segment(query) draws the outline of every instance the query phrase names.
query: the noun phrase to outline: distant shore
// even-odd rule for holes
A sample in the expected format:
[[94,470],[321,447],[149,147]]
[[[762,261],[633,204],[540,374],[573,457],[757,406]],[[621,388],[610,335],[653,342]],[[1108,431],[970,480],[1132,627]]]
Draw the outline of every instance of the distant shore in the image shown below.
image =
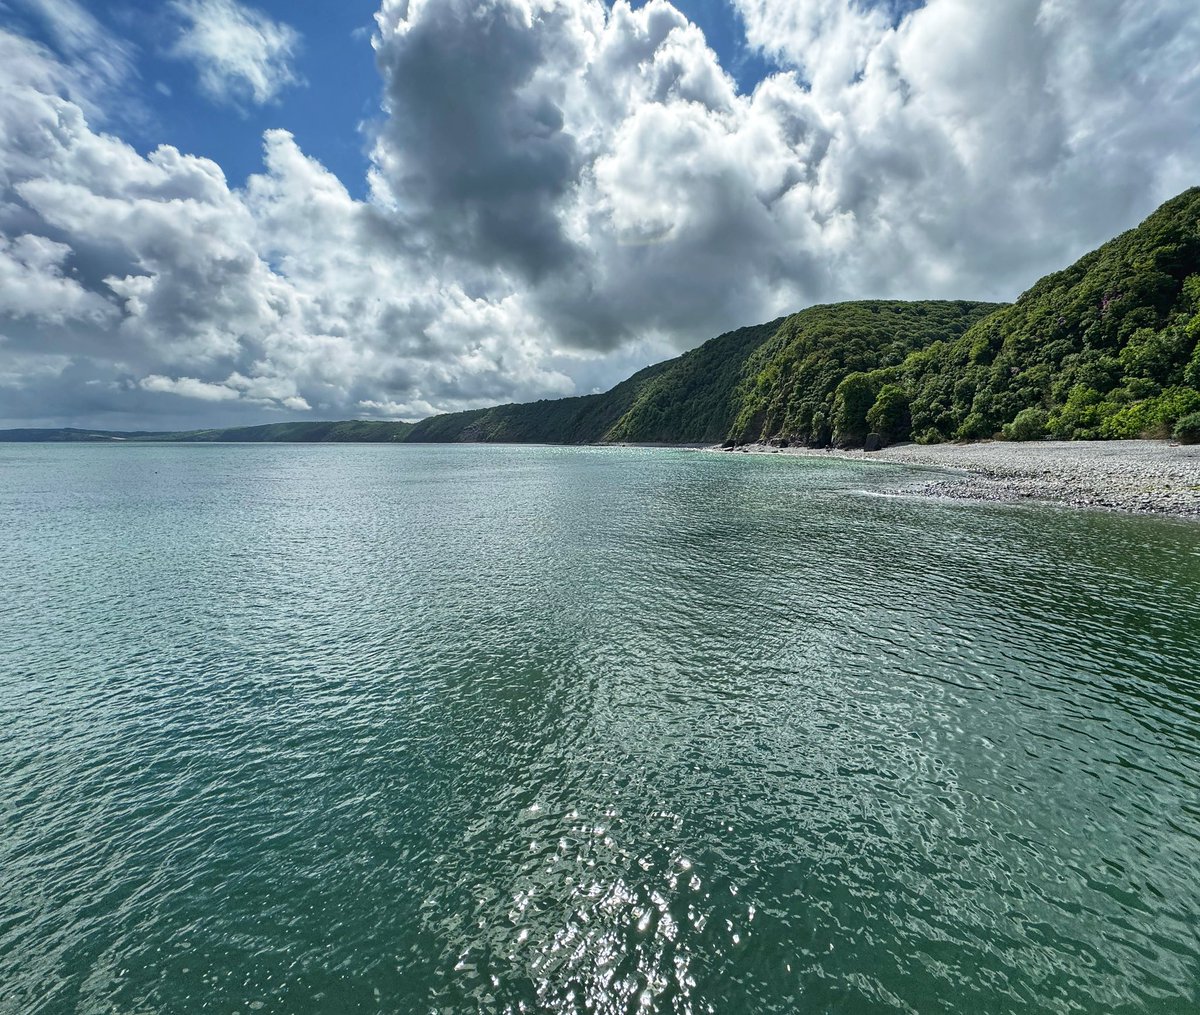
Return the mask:
[[986,442],[970,444],[896,445],[876,452],[825,450],[791,447],[780,449],[760,444],[744,449],[755,452],[933,467],[955,473],[927,479],[917,478],[896,488],[898,492],[976,501],[1031,501],[1200,520],[1200,445],[1181,445],[1165,441],[1133,440],[1125,441],[1093,441]]

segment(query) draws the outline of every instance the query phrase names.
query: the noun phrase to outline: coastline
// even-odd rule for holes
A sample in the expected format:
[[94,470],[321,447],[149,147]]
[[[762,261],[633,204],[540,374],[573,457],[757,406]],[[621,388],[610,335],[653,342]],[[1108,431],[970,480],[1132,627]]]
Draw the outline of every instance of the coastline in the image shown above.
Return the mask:
[[1078,441],[992,442],[932,445],[900,444],[874,452],[755,445],[734,449],[714,449],[728,452],[771,453],[934,468],[945,473],[933,479],[917,476],[894,487],[894,493],[977,501],[1033,502],[1200,520],[1200,446],[1153,440],[1119,441]]
[[907,475],[895,477],[883,490],[890,494],[982,502],[1023,502],[1200,521],[1200,445],[1185,445],[1163,440],[1006,442],[1002,441],[934,445],[898,444],[874,452],[751,444],[734,448],[702,443],[620,442],[590,444],[542,444],[535,442],[398,442],[351,440],[292,441],[229,441],[143,440],[130,439],[17,441],[18,445],[199,445],[234,444],[261,446],[280,444],[301,446],[324,445],[420,446],[485,445],[656,449],[731,454],[775,454],[907,467]]

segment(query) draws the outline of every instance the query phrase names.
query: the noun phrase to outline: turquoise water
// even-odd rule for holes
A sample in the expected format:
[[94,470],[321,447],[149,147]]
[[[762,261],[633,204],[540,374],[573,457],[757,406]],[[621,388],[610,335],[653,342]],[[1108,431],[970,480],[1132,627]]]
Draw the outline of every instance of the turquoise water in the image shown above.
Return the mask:
[[666,451],[484,447],[0,445],[0,1013],[673,1012],[1197,1012],[1200,1001],[1200,526],[1092,513],[929,502],[873,495],[895,472],[848,463]]

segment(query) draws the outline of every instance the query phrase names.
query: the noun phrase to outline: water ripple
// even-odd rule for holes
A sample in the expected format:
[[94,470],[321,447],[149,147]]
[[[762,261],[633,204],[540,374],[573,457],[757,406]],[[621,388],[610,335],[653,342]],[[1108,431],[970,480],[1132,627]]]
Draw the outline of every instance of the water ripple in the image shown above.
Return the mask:
[[1173,522],[1007,506],[971,507],[871,496],[890,475],[848,463],[617,449],[156,446],[29,448],[0,446],[0,828],[0,1012],[793,1012],[1180,1012],[1200,1009],[1200,626],[1200,532]]

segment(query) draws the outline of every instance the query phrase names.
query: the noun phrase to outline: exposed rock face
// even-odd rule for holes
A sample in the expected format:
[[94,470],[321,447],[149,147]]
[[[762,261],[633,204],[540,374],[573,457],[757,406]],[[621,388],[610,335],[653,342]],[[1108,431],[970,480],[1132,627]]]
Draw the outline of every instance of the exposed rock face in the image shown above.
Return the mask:
[[882,436],[877,433],[869,433],[865,438],[863,450],[866,452],[873,452],[881,450],[884,444]]

